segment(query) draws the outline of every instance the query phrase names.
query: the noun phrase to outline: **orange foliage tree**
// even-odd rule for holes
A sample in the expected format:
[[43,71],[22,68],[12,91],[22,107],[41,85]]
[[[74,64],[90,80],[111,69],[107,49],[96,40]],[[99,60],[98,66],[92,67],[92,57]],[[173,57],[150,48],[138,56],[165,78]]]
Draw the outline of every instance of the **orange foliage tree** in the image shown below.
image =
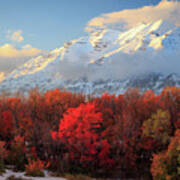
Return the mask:
[[175,136],[173,137],[172,138],[167,150],[159,153],[160,154],[154,154],[153,156],[153,160],[151,168],[152,175],[154,180],[163,180],[167,179],[168,180],[172,180],[179,179],[180,177],[180,129],[179,129],[175,131]]

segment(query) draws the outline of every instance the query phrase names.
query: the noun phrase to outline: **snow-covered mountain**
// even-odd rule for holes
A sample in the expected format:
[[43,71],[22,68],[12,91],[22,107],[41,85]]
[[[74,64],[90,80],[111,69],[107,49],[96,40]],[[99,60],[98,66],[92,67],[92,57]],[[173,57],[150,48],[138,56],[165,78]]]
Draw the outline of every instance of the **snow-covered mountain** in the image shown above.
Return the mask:
[[0,91],[14,92],[15,91],[22,91],[26,92],[30,89],[38,87],[41,91],[57,88],[78,92],[82,92],[87,94],[92,93],[99,95],[106,91],[110,93],[120,94],[129,88],[138,88],[142,90],[152,89],[158,92],[164,87],[168,85],[173,85],[180,86],[180,76],[178,72],[180,58],[180,28],[161,20],[160,20],[146,24],[142,23],[131,29],[123,31],[112,29],[97,29],[83,37],[64,44],[64,46],[50,51],[47,55],[41,56],[31,59],[23,65],[4,77],[0,82]]

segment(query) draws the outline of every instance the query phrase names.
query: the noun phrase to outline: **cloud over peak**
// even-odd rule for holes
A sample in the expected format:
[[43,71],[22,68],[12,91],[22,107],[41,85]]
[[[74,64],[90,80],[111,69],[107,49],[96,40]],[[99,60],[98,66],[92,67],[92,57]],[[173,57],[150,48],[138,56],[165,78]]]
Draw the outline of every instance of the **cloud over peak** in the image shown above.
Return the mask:
[[100,15],[99,17],[96,17],[89,21],[86,28],[86,31],[90,31],[92,30],[96,27],[101,28],[108,27],[106,28],[113,27],[114,27],[122,29],[128,29],[133,27],[142,22],[147,23],[155,21],[159,19],[161,19],[171,24],[173,24],[177,26],[180,26],[180,18],[179,20],[180,14],[180,2],[176,1],[172,1],[162,0],[158,5],[152,6],[145,6],[141,8],[135,9],[124,10],[122,11],[109,13]]

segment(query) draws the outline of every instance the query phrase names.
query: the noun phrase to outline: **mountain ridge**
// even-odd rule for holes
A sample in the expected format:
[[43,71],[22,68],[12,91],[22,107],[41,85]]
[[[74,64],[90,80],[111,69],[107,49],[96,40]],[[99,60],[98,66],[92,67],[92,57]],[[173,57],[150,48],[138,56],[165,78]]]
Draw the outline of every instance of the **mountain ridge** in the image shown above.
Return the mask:
[[[138,88],[142,90],[152,89],[158,92],[167,85],[175,85],[180,86],[180,78],[177,72],[170,71],[164,73],[156,67],[159,63],[159,67],[168,61],[175,57],[177,62],[180,48],[180,28],[160,20],[153,22],[140,24],[126,31],[120,31],[112,29],[98,29],[92,32],[88,35],[64,44],[64,46],[55,49],[51,51],[46,55],[30,59],[30,60],[4,77],[0,84],[0,91],[5,91],[10,92],[21,91],[25,92],[36,87],[43,91],[50,89],[58,88],[78,92],[82,92],[86,94],[93,93],[97,95],[101,94],[105,91],[116,94],[121,93],[130,88]],[[172,68],[177,68],[174,61]],[[153,83],[154,79],[156,79],[156,83]],[[159,59],[163,59],[161,63]],[[158,82],[161,86],[157,86]],[[171,80],[167,80],[171,77]],[[144,83],[146,81],[149,83]]]

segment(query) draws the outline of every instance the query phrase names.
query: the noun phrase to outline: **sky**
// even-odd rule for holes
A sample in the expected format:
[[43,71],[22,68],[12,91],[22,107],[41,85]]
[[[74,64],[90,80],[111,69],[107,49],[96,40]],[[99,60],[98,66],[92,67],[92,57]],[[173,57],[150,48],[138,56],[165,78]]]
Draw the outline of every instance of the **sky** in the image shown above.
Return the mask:
[[[20,0],[16,1],[12,0],[0,0],[0,46],[1,46],[7,43],[16,46],[18,49],[24,45],[29,44],[38,49],[48,50],[56,48],[62,46],[66,42],[79,37],[83,36],[85,33],[84,29],[88,21],[89,21],[93,18],[105,13],[108,13],[118,11],[125,9],[139,8],[146,5],[153,5],[158,4],[160,0]],[[17,32],[19,39],[15,37],[13,39],[11,36],[13,32]]]

